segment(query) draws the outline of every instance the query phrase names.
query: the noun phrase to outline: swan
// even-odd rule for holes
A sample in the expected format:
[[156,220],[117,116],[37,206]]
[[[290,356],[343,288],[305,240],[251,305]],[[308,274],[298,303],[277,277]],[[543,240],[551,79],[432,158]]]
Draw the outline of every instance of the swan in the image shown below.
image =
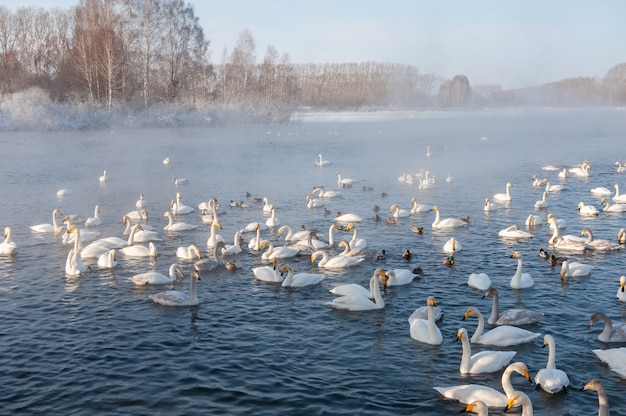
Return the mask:
[[514,371],[532,383],[527,365],[522,362],[517,361],[508,365],[503,372],[501,378],[501,383],[504,393],[484,385],[474,384],[469,384],[446,387],[434,387],[441,395],[449,399],[456,400],[464,404],[472,403],[477,400],[483,401],[486,406],[494,408],[502,408],[507,407],[508,399],[515,390],[513,387],[510,378]]
[[612,191],[605,187],[595,187],[590,190],[590,192],[591,194],[597,196],[608,196],[612,195]]
[[567,240],[562,237],[564,236],[556,236],[553,242],[553,247],[555,251],[560,252],[572,252],[583,253],[594,250],[594,247],[591,246],[583,242],[584,243],[577,242],[573,240]]
[[425,343],[433,345],[439,345],[444,341],[440,330],[435,323],[434,307],[436,306],[435,298],[433,296],[429,296],[427,300],[428,315],[427,319],[421,319],[409,317],[410,335],[412,339]]
[[195,210],[192,207],[184,205],[181,201],[182,201],[182,197],[179,191],[178,193],[177,191],[176,198],[171,204],[172,214],[177,215],[184,215],[192,213]]
[[85,226],[89,227],[92,226],[97,226],[102,224],[102,220],[100,216],[100,206],[96,204],[94,211],[94,217],[89,217],[85,222]]
[[362,219],[359,215],[351,213],[337,213],[339,214],[335,217],[335,221],[343,223],[349,223],[360,222],[363,220]]
[[263,214],[271,214],[272,208],[273,205],[269,203],[269,201],[267,197],[264,197],[262,201],[263,201],[263,205],[262,210]]
[[568,169],[568,172],[580,177],[588,177],[589,175],[589,171],[591,167],[587,162],[583,162],[580,167],[576,167]]
[[198,208],[201,213],[201,218],[203,223],[211,223],[218,218],[218,210],[219,204],[216,198],[212,198],[207,202],[198,204]]
[[58,198],[63,198],[63,197],[72,195],[73,192],[71,190],[67,189],[59,189],[56,194]]
[[622,173],[626,171],[626,166],[622,165],[621,162],[618,161],[614,163],[614,166],[617,166],[616,173]]
[[140,194],[140,196],[138,200],[137,200],[135,204],[136,208],[141,209],[145,208],[144,207],[144,195],[142,194]]
[[339,255],[334,257],[329,258],[327,252],[319,250],[311,253],[311,263],[314,263],[317,258],[321,256],[321,259],[318,263],[318,267],[323,268],[342,268],[355,266],[360,264],[365,259],[361,257],[356,257],[343,255]]
[[609,408],[608,399],[606,392],[602,384],[597,379],[593,379],[587,382],[583,388],[583,390],[592,390],[598,392],[598,398],[599,404],[597,416],[610,416],[610,412]]
[[148,247],[140,245],[135,245],[124,247],[118,251],[127,257],[152,257],[157,258],[157,252],[156,247],[153,242],[149,242]]
[[101,183],[105,183],[107,179],[107,170],[104,170],[102,175],[99,178],[99,182]]
[[521,405],[522,409],[521,416],[533,416],[534,413],[532,403],[529,397],[524,393],[520,391],[515,391],[510,395],[506,408],[505,412],[516,406]]
[[261,258],[264,260],[272,260],[275,258],[279,259],[295,257],[296,255],[300,254],[300,250],[292,248],[285,246],[275,247],[273,243],[268,240],[262,240],[260,243],[260,250],[267,249],[262,253]]
[[[66,225],[66,233],[63,234],[62,239],[63,244],[72,244],[76,238],[81,238],[81,242],[91,241],[95,239],[100,233],[99,232],[85,229],[81,229],[80,233],[70,233],[69,231],[72,226],[76,227],[76,225],[72,223],[68,217],[66,216],[63,221]],[[62,228],[58,228],[55,233],[57,236],[62,230]]]
[[618,184],[615,184],[612,186],[616,189],[614,197],[612,198],[614,202],[622,203],[626,203],[626,194],[620,194],[619,186]]
[[128,240],[126,240],[116,237],[108,237],[97,240],[89,244],[81,250],[81,259],[98,258],[105,253],[113,249],[117,249],[133,245],[135,242],[136,233],[142,229],[141,225],[135,224],[131,229]]
[[285,264],[281,269],[281,277],[287,272],[287,275],[282,282],[282,287],[300,287],[312,285],[320,283],[326,276],[322,274],[302,273],[296,273],[295,275],[292,266]]
[[566,373],[562,370],[556,368],[555,361],[556,350],[555,349],[555,340],[551,334],[544,335],[543,347],[548,346],[549,349],[548,354],[548,360],[545,368],[540,369],[537,373],[534,380],[537,385],[541,386],[542,389],[548,393],[555,394],[569,386],[569,379]]
[[76,236],[74,239],[74,245],[68,254],[66,261],[65,269],[66,275],[71,276],[82,276],[84,272],[85,272],[91,269],[83,263],[80,254],[82,250],[82,242],[80,236],[81,232],[75,225],[71,225],[67,232],[72,234]]
[[483,210],[487,212],[496,211],[498,208],[499,207],[495,204],[491,203],[490,199],[489,198],[485,198],[485,202]]
[[626,342],[626,322],[612,322],[610,318],[606,315],[599,312],[597,312],[592,314],[588,325],[589,329],[596,321],[603,320],[605,325],[603,331],[597,336],[598,340],[605,342]]
[[171,160],[169,157],[166,157],[162,162],[163,165],[169,165]]
[[5,227],[4,232],[4,241],[0,245],[0,255],[12,255],[16,254],[17,250],[17,246],[11,239],[11,227]]
[[492,282],[488,274],[484,273],[471,273],[468,277],[468,286],[477,289],[485,291],[491,287]]
[[238,254],[242,252],[242,248],[241,247],[243,239],[241,237],[241,231],[237,230],[234,235],[233,242],[233,244],[225,244],[224,249],[223,247],[222,254],[223,256],[228,255],[234,255]]
[[330,304],[333,308],[354,311],[363,311],[368,310],[381,309],[385,307],[385,303],[380,292],[379,282],[379,278],[386,278],[385,272],[381,269],[377,268],[370,279],[369,285],[371,293],[375,301],[372,301],[369,297],[360,295],[353,295],[341,296],[334,299]]
[[277,269],[278,261],[277,259],[273,259],[273,266],[267,266],[253,267],[252,270],[255,278],[259,280],[270,282],[279,283],[283,281],[283,279],[279,273]]
[[198,258],[196,259],[201,259],[202,257],[201,253],[197,246],[192,244],[187,247],[178,247],[176,250],[176,257],[180,259],[192,260]]
[[560,275],[562,279],[569,277],[581,277],[590,275],[591,271],[593,267],[592,265],[585,264],[578,262],[566,260],[561,263],[561,268]]
[[616,296],[620,301],[625,302],[626,302],[626,293],[625,289],[626,285],[626,276],[622,275],[621,277],[620,275],[620,285],[617,291]]
[[40,233],[47,233],[56,232],[60,227],[57,222],[56,217],[58,216],[63,217],[63,215],[58,208],[52,211],[52,224],[40,224],[31,226],[30,228],[33,232]]
[[626,243],[626,230],[625,228],[621,228],[618,232],[617,238],[618,242],[618,243],[622,244]]
[[499,294],[497,289],[494,287],[488,289],[483,296],[483,298],[490,296],[493,296],[492,309],[491,314],[487,322],[491,325],[510,325],[514,326],[525,325],[539,322],[544,315],[543,312],[520,308],[510,309],[500,312],[499,309]]
[[431,211],[430,210],[429,206],[428,206],[424,204],[419,204],[414,196],[411,201],[412,207],[410,211],[411,214],[417,214],[427,212]]
[[537,201],[536,201],[534,205],[535,209],[544,209],[548,207],[547,197],[548,193],[544,191],[542,195],[542,199]]
[[479,310],[473,307],[469,307],[463,316],[463,320],[471,316],[476,316],[478,319],[478,325],[476,330],[472,336],[471,342],[485,345],[504,346],[518,345],[523,343],[530,342],[542,334],[536,333],[514,326],[508,325],[501,325],[483,333],[484,327],[484,319]]
[[443,247],[443,251],[447,253],[454,254],[459,251],[461,251],[463,247],[461,243],[457,242],[455,238],[451,237],[444,245]]
[[582,229],[580,236],[587,236],[586,244],[592,247],[597,251],[606,251],[617,250],[621,248],[620,244],[612,243],[605,239],[596,240],[594,239],[592,231],[587,227]]
[[[551,213],[547,215],[546,223],[550,225],[550,230],[554,232],[555,229],[561,230],[567,227],[567,221],[563,219],[557,219],[555,215]],[[578,239],[580,238],[576,237],[574,238]],[[552,219],[555,221],[550,221]]]
[[320,167],[329,165],[331,162],[327,160],[324,160],[322,155],[321,153],[317,155],[319,160],[315,161],[315,166]]
[[511,198],[509,189],[513,186],[511,183],[507,183],[505,189],[505,193],[498,193],[494,195],[493,196],[494,201],[503,203],[510,202]]
[[349,284],[344,284],[336,286],[329,290],[329,292],[337,296],[349,296],[356,295],[363,296],[367,297],[371,299],[374,297],[370,290],[358,284],[352,283],[347,283]]
[[544,222],[539,215],[530,214],[527,218],[525,223],[528,228],[533,228],[537,226],[542,225]]
[[384,287],[393,286],[400,286],[410,284],[414,280],[417,275],[413,270],[405,269],[395,269],[391,270],[387,270],[385,273],[387,277]]
[[537,176],[538,175],[534,175],[530,178],[534,181],[533,182],[532,184],[533,188],[537,188],[543,185],[544,181],[539,179]]
[[208,239],[207,240],[207,248],[210,249],[214,248],[217,244],[219,242],[225,243],[224,237],[220,234],[216,234],[216,228],[222,229],[221,224],[220,222],[215,219],[214,220],[211,224],[210,231],[210,235]]
[[[126,226],[123,235],[129,234],[129,241],[127,245],[131,245],[135,243],[147,243],[151,241],[161,241],[161,239],[156,231],[147,228],[152,228],[146,224],[135,224],[141,226],[135,229],[133,238],[131,240],[129,232],[130,232],[132,228],[130,220],[124,215],[123,221]],[[125,245],[121,245],[122,248]]]
[[568,176],[568,172],[566,168],[564,168],[558,173],[558,177],[562,179],[566,179]]
[[523,263],[521,254],[518,252],[514,252],[511,256],[511,258],[517,258],[517,267],[516,272],[513,276],[510,282],[510,287],[514,289],[523,289],[532,287],[534,285],[534,281],[530,274],[522,272],[522,265]]
[[[283,225],[278,229],[277,236],[279,239],[286,231],[285,240],[287,242],[292,242],[296,241],[307,240],[312,231],[304,229],[294,233],[292,229],[289,225]],[[337,227],[331,226],[331,230],[330,233],[332,233],[332,229]]]
[[526,231],[520,229],[518,225],[512,225],[508,227],[499,231],[498,235],[503,238],[515,239],[532,238],[532,234]]
[[135,284],[139,286],[148,285],[161,285],[173,283],[176,279],[183,276],[182,268],[180,264],[175,263],[170,266],[168,276],[157,272],[146,272],[135,275],[128,279]]
[[173,179],[173,182],[175,186],[184,185],[189,183],[189,180],[184,178],[179,178],[175,176]]
[[599,215],[599,212],[594,206],[590,205],[586,205],[581,201],[578,205],[578,210],[580,215],[585,216],[595,216]]
[[345,229],[346,232],[353,230],[353,234],[352,238],[349,242],[349,246],[351,251],[350,254],[351,255],[355,254],[363,250],[367,247],[367,242],[365,239],[357,237],[357,227],[351,222]]
[[357,183],[354,179],[350,178],[342,178],[340,171],[336,171],[336,175],[338,178],[337,183],[339,187],[350,187],[353,183]]
[[147,222],[149,217],[147,212],[144,208],[140,208],[140,209],[126,213],[125,215],[129,220],[139,222]]
[[516,351],[498,351],[484,350],[475,354],[471,354],[471,347],[466,328],[460,328],[455,339],[462,341],[462,354],[460,366],[460,374],[472,374],[491,373],[499,371],[510,362],[512,358],[516,355]]
[[275,207],[273,204],[271,207],[271,214],[270,218],[267,219],[265,223],[268,227],[272,228],[278,225],[279,225],[280,221],[276,218],[275,213]]
[[391,204],[389,211],[392,215],[393,218],[400,218],[407,217],[410,215],[410,211],[409,211],[405,209],[399,209],[401,208],[397,204],[393,204],[392,206]]
[[260,246],[261,240],[260,235],[261,229],[261,225],[260,223],[256,223],[256,236],[252,237],[250,240],[248,244],[248,248],[251,250],[260,251]]
[[168,223],[163,229],[170,232],[183,231],[187,231],[196,229],[197,225],[181,222],[174,223],[173,216],[169,211],[164,211],[163,217],[168,217]]
[[310,196],[306,195],[306,205],[308,209],[323,207],[326,204],[320,199],[315,199]]
[[594,349],[592,350],[601,361],[608,365],[611,370],[619,374],[621,377],[626,379],[626,347],[622,347],[620,348],[612,348],[603,350],[599,349]]
[[435,220],[432,224],[432,228],[437,229],[445,229],[458,227],[467,225],[469,223],[460,219],[452,218],[448,218],[440,219],[440,213],[439,209],[437,205],[436,205],[431,208],[431,210],[436,212]]
[[194,306],[199,304],[199,302],[196,291],[196,279],[200,280],[199,274],[197,270],[192,270],[190,289],[189,294],[175,290],[170,290],[151,295],[149,297],[153,302],[159,304],[167,306]]
[[550,182],[546,180],[545,183],[545,192],[550,193],[560,192],[561,191],[565,189],[564,185],[557,184],[555,185],[550,185]]
[[323,187],[315,187],[311,194],[313,197],[317,193],[319,193],[318,197],[327,199],[332,198],[341,197],[342,193],[339,191],[325,191]]
[[610,201],[605,198],[601,198],[601,205],[603,205],[604,206],[603,211],[609,213],[621,213],[626,212],[626,204],[622,203],[616,203],[611,205]]
[[108,268],[113,268],[117,266],[117,253],[115,249],[112,249],[100,255],[97,262],[98,266],[103,269]]

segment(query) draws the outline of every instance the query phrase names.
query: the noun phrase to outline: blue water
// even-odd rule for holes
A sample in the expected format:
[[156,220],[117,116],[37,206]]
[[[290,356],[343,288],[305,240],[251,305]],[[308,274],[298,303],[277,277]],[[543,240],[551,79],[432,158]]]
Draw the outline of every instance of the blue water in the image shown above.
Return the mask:
[[[591,219],[578,216],[576,207],[580,201],[600,207],[600,199],[588,193],[590,188],[618,183],[626,190],[625,176],[615,173],[614,161],[625,161],[626,118],[621,110],[523,110],[446,113],[341,114],[298,117],[290,125],[79,132],[14,132],[1,135],[0,227],[11,226],[18,254],[0,257],[1,369],[0,414],[203,414],[406,414],[435,415],[456,413],[465,406],[440,397],[433,387],[473,382],[500,388],[500,373],[471,376],[459,375],[461,345],[454,341],[459,327],[475,330],[476,319],[460,320],[468,306],[476,306],[487,317],[492,303],[466,284],[470,272],[486,272],[500,291],[502,309],[521,306],[546,312],[542,322],[527,329],[555,335],[558,367],[568,372],[572,387],[565,393],[550,396],[515,375],[512,384],[529,395],[538,415],[596,414],[597,394],[578,390],[591,378],[598,378],[607,390],[612,414],[626,414],[625,381],[596,358],[591,349],[625,346],[597,341],[601,325],[586,327],[592,312],[602,311],[615,320],[624,320],[626,305],[615,298],[620,275],[626,274],[626,251],[572,257],[595,266],[591,276],[562,282],[558,272],[537,256],[538,248],[548,248],[549,227],[538,226],[531,240],[511,242],[498,238],[498,231],[514,223],[523,228],[527,214],[551,212],[568,221],[567,234],[578,234],[584,226],[592,228],[595,238],[616,241],[617,230],[626,226],[626,215],[601,215]],[[166,273],[178,247],[195,243],[206,254],[210,227],[195,212],[180,219],[199,225],[195,231],[169,234],[161,231],[166,222],[162,215],[178,191],[192,208],[214,196],[221,202],[221,233],[229,244],[236,230],[253,221],[266,221],[260,206],[251,197],[268,197],[281,224],[317,228],[323,240],[336,212],[354,212],[364,218],[357,231],[368,243],[368,258],[360,266],[332,273],[316,287],[287,288],[254,280],[251,268],[265,263],[246,247],[236,258],[238,268],[235,274],[220,268],[203,274],[198,284],[199,306],[175,308],[154,305],[147,297],[165,288],[135,288],[127,278],[149,269]],[[88,218],[98,203],[104,223],[97,228],[101,237],[123,235],[122,215],[133,210],[140,194],[144,194],[150,223],[162,233],[157,261],[123,259],[111,270],[94,269],[82,277],[66,277],[63,267],[70,247],[55,236],[31,233],[29,226],[49,222],[54,209]],[[388,288],[384,293],[385,309],[365,312],[334,311],[328,304],[334,297],[327,290],[347,281],[366,285],[375,268],[422,267],[424,273],[408,286]],[[424,345],[410,338],[407,317],[432,294],[446,315],[439,324],[444,340],[441,346]],[[401,219],[398,224],[387,224],[389,206],[395,203],[408,210],[413,196],[422,204],[439,205],[442,217],[471,217],[469,226],[453,232],[432,230],[433,212]],[[317,184],[336,190],[336,171],[360,181],[337,199],[325,201],[330,214],[306,208],[305,198]],[[550,210],[535,212],[534,203],[542,194],[531,186],[533,174],[567,186],[566,191],[549,196]],[[512,348],[534,375],[548,360],[539,340]],[[511,290],[507,285],[517,266],[512,251],[522,252],[525,270],[534,276],[534,288]],[[513,183],[511,206],[486,215],[483,210],[484,198],[503,191],[507,182]],[[558,180],[556,171],[543,171],[541,166],[569,167],[586,160],[593,166],[589,177]],[[434,188],[426,190],[397,181],[402,172],[418,173],[422,168],[437,175]],[[442,245],[452,235],[464,245],[452,269],[443,264]],[[320,272],[306,255],[288,261],[297,272]],[[192,262],[183,262],[186,277],[172,286],[187,292]],[[251,208],[228,207],[229,200],[250,202]],[[315,168],[318,152],[332,164]],[[262,236],[280,245],[275,232],[264,231]],[[190,179],[188,185],[174,186],[173,177]],[[72,190],[70,197],[56,198],[59,188]],[[410,232],[413,225],[425,226],[424,236]],[[383,248],[388,253],[385,262],[373,260]],[[97,179],[106,168],[109,180],[103,186]],[[379,205],[382,221],[374,222],[374,205]],[[408,248],[414,255],[409,263],[400,256]],[[336,240],[353,235],[337,231]]]

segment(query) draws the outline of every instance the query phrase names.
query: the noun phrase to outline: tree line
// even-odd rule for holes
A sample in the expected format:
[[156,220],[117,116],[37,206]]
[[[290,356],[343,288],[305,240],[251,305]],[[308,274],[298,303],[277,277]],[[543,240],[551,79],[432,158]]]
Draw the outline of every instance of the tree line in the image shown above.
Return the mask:
[[622,105],[626,103],[626,64],[617,64],[601,79],[584,77],[564,80],[531,88],[505,91],[498,85],[472,86],[463,74],[448,80],[436,75],[420,73],[416,66],[372,62],[292,64],[288,53],[279,53],[271,44],[258,61],[254,38],[248,30],[242,31],[232,51],[223,50],[217,63],[211,63],[210,44],[192,6],[183,0],[80,0],[78,5],[68,10],[56,8],[50,10],[39,7],[21,7],[12,11],[0,5],[0,97],[35,87],[42,89],[56,102],[85,104],[92,107],[112,110],[133,106],[148,107],[157,103],[168,103],[195,110],[232,109],[279,118],[296,108],[311,107],[334,109],[360,108],[389,109],[528,105]]

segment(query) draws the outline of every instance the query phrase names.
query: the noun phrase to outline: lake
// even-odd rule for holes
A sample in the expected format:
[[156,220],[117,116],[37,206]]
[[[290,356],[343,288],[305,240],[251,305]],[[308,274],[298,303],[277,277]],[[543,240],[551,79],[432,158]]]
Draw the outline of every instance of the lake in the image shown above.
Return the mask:
[[[544,311],[541,322],[523,327],[556,339],[556,365],[570,376],[569,391],[551,396],[514,374],[512,386],[528,394],[538,415],[597,414],[597,393],[579,390],[590,378],[600,379],[607,391],[612,414],[626,414],[625,381],[595,356],[591,349],[623,347],[625,343],[603,343],[597,339],[603,323],[587,328],[592,312],[602,312],[620,323],[626,314],[626,304],[616,298],[620,275],[626,274],[626,251],[566,255],[593,266],[590,277],[560,279],[559,270],[537,255],[540,247],[551,251],[549,225],[536,225],[531,239],[509,240],[498,237],[498,231],[516,223],[524,231],[527,215],[552,213],[569,224],[560,234],[579,234],[585,226],[593,230],[594,238],[617,242],[617,230],[626,226],[625,213],[582,217],[576,208],[581,201],[601,210],[600,199],[589,192],[592,187],[626,188],[626,176],[616,172],[615,161],[626,162],[626,117],[623,109],[519,110],[469,112],[301,113],[286,125],[202,128],[2,133],[0,227],[10,226],[18,254],[0,257],[1,354],[2,414],[158,414],[167,415],[386,414],[437,415],[457,413],[466,406],[441,397],[432,387],[476,383],[500,389],[500,372],[467,376],[459,374],[461,344],[455,341],[460,326],[473,333],[477,319],[461,320],[468,306],[477,307],[487,319],[492,300],[466,284],[471,272],[486,272],[500,293],[501,309],[520,307]],[[236,231],[251,222],[265,222],[269,217],[254,198],[268,198],[280,224],[317,229],[319,238],[326,241],[336,213],[355,213],[364,220],[357,224],[358,236],[367,240],[365,260],[356,267],[329,271],[318,268],[307,254],[281,261],[292,265],[296,272],[324,273],[327,277],[317,285],[292,289],[254,279],[251,268],[269,264],[247,246],[254,233],[244,233],[244,251],[231,258],[238,265],[235,273],[221,267],[202,273],[197,284],[199,306],[169,307],[154,304],[148,296],[169,288],[188,292],[193,261],[176,259],[176,248],[196,244],[206,258],[210,225],[202,221],[197,205],[215,197],[220,203],[221,236],[230,244]],[[100,269],[94,260],[83,260],[92,269],[79,278],[65,275],[66,258],[73,245],[61,242],[62,235],[33,233],[29,226],[51,222],[54,208],[87,219],[99,204],[103,224],[92,228],[102,237],[124,237],[123,215],[131,211],[143,193],[149,223],[159,234],[156,261],[120,257],[114,269]],[[418,268],[424,270],[410,285],[383,288],[384,309],[357,312],[332,309],[330,288],[343,283],[367,284],[375,269]],[[444,340],[438,347],[411,339],[407,318],[432,295],[445,314],[438,324]],[[410,210],[413,196],[421,204],[438,206],[442,217],[471,217],[468,225],[451,231],[432,229],[435,213],[431,211],[387,222],[393,203]],[[473,350],[513,350],[533,376],[547,364],[548,352],[539,339],[513,347],[471,346]],[[165,273],[175,261],[183,265],[184,278],[166,287],[136,287],[128,278],[150,269]],[[163,215],[177,195],[195,211],[176,220],[198,225],[193,231],[165,232]],[[548,196],[549,209],[536,211],[533,204],[542,197],[543,188],[532,187],[533,174],[566,188]],[[512,290],[508,284],[518,265],[511,253],[521,252],[524,271],[533,275],[534,287]],[[307,209],[306,198],[317,185],[341,192],[341,197],[324,200],[324,207]],[[559,170],[542,170],[547,165],[568,169],[587,160],[591,166],[589,177],[558,178]],[[503,192],[510,181],[511,202],[488,214],[483,209],[485,198]],[[444,264],[443,244],[453,235],[463,247],[451,268]],[[431,188],[421,189],[415,175],[421,171],[436,176]],[[338,188],[336,172],[358,181],[351,188]],[[261,231],[262,238],[283,246],[275,229]],[[354,233],[336,230],[334,240],[350,239]],[[405,172],[414,176],[412,185],[398,180]],[[331,164],[315,167],[319,154]],[[189,179],[187,184],[175,186],[174,177]],[[408,248],[413,255],[407,262],[402,255]],[[410,230],[423,225],[423,236]],[[229,206],[231,200],[251,207]],[[72,194],[56,197],[61,188]],[[386,259],[375,260],[384,248]],[[105,169],[107,181],[98,182]]]

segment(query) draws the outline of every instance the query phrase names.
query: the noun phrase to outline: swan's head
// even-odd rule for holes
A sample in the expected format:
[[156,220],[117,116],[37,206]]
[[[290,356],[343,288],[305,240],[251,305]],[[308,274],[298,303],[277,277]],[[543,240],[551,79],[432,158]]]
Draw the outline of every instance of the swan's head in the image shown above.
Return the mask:
[[292,267],[289,265],[286,264],[282,266],[281,271],[281,276],[285,275],[283,274],[290,272],[288,271],[293,271]]
[[584,236],[586,235],[588,236],[592,234],[591,230],[587,227],[584,227],[581,231],[580,236]]
[[509,367],[521,375],[525,378],[532,383],[527,365],[525,363],[521,362],[514,362],[507,367]]
[[542,348],[546,348],[545,347],[550,345],[550,343],[554,343],[554,339],[552,335],[548,334],[545,334],[542,346]]
[[192,278],[194,278],[200,281],[201,279],[199,273],[200,272],[196,269],[195,269],[193,270],[192,271]]
[[507,187],[511,187],[514,185],[511,183],[507,183],[506,185]]
[[585,206],[584,202],[579,202],[578,206],[578,210],[579,210],[583,207]]
[[619,185],[618,184],[614,184],[613,187],[613,188],[618,189],[619,187]]
[[221,229],[222,229],[222,227],[220,222],[216,220],[214,220],[212,224]]
[[621,243],[626,243],[626,230],[625,228],[621,228],[618,232],[618,242]]
[[480,315],[480,312],[474,307],[469,307],[464,314],[462,318],[463,321],[471,316],[476,316]]
[[149,243],[150,256],[155,258],[158,256],[155,244],[152,242]]
[[340,247],[349,248],[350,246],[348,241],[344,239],[343,239],[339,242],[338,246]]
[[437,205],[436,205],[432,207],[431,210],[431,211],[435,210],[433,211],[437,211],[439,210]]
[[191,245],[190,248],[194,253],[198,259],[200,259],[202,258],[201,253],[197,246],[195,245]]
[[429,296],[427,300],[427,306],[436,306],[435,296]]
[[390,214],[391,213],[396,209],[398,208],[398,205],[396,204],[392,204],[389,210]]
[[600,381],[596,380],[597,379],[593,379],[588,382],[585,385],[582,389],[583,390],[603,391],[604,391],[604,388]]
[[588,328],[590,328],[594,325],[593,324],[601,320],[606,319],[608,320],[608,318],[605,314],[598,312],[596,312],[591,315],[588,325]]
[[604,198],[602,198],[601,201],[601,205],[607,204],[609,202]]
[[54,210],[53,213],[55,215],[63,216],[62,212],[58,209],[58,208]]
[[524,393],[520,391],[516,391],[511,394],[511,395],[508,400],[506,410],[504,411],[507,411],[515,406],[519,406],[520,405],[524,402],[525,403],[529,402],[529,400],[528,396]]
[[171,215],[169,211],[165,211],[163,215],[163,217],[171,217]]
[[489,198],[485,198],[485,204],[486,206],[490,205],[490,201]]
[[353,223],[349,223],[344,229],[344,231],[349,232],[347,231],[353,230],[351,229],[355,227]]
[[484,299],[485,297],[492,296],[496,297],[498,296],[498,292],[496,288],[494,287],[492,287],[488,289],[482,297]]
[[511,256],[509,257],[512,258],[516,258],[521,259],[522,257],[522,255],[518,252],[513,252]]
[[472,412],[478,414],[487,414],[488,410],[487,406],[484,401],[479,400],[477,400],[467,405],[467,407],[462,411],[467,412]]
[[460,328],[458,331],[456,338],[457,341],[464,339],[464,338],[467,339],[468,335],[467,330],[464,328]]

